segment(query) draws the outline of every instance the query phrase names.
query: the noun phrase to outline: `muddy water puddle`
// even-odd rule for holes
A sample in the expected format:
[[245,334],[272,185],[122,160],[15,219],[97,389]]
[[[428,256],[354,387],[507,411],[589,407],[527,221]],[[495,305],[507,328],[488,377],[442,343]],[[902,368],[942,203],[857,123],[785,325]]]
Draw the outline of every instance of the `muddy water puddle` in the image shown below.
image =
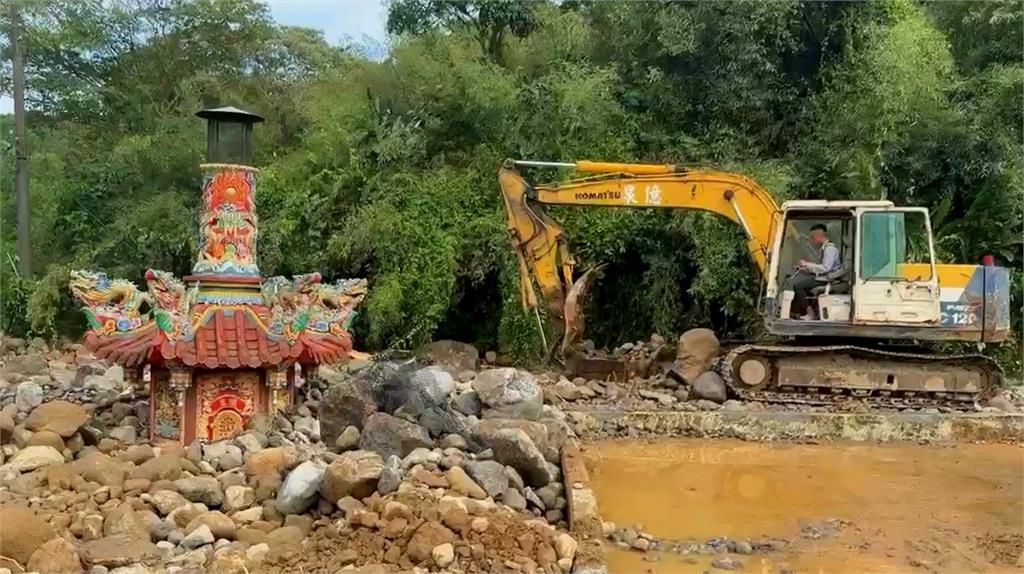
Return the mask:
[[[907,444],[866,445],[862,444],[767,444],[722,440],[667,440],[663,441],[609,441],[588,446],[585,455],[602,516],[621,528],[640,524],[642,531],[664,541],[704,541],[717,537],[754,542],[783,538],[783,549],[746,555],[715,555],[628,551],[608,544],[609,571],[614,574],[726,572],[710,566],[714,557],[733,557],[743,563],[742,572],[791,573],[930,572],[1024,572],[1017,565],[1024,547],[1024,448],[999,444],[942,446]],[[821,532],[812,526],[832,519],[843,526]]]

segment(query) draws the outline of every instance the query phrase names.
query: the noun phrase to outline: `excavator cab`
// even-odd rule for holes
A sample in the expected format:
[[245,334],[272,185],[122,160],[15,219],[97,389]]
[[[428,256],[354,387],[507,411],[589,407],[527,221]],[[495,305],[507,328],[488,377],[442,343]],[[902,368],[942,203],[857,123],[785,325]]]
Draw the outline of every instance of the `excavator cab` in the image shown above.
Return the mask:
[[[851,202],[847,201],[791,201],[782,206],[782,221],[776,238],[770,270],[766,319],[771,331],[793,335],[824,335],[847,336],[853,326],[880,331],[889,328],[937,326],[940,322],[940,296],[930,224],[927,209],[897,207],[886,201]],[[792,319],[793,311],[795,265],[798,260],[820,261],[820,247],[812,245],[806,240],[813,225],[825,225],[830,242],[838,248],[841,262],[838,268],[827,274],[816,275],[820,285],[810,289],[809,303],[817,310],[815,320]]]

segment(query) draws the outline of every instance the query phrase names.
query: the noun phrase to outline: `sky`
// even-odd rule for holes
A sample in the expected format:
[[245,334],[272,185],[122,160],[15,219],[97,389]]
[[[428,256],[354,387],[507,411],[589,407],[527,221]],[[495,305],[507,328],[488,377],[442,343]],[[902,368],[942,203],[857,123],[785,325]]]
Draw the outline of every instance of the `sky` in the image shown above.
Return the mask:
[[[363,45],[368,55],[383,54],[384,50],[386,14],[385,0],[265,0],[274,18],[281,25],[300,26],[322,30],[325,38],[330,44]],[[13,100],[4,94],[0,99],[0,114],[13,113]]]

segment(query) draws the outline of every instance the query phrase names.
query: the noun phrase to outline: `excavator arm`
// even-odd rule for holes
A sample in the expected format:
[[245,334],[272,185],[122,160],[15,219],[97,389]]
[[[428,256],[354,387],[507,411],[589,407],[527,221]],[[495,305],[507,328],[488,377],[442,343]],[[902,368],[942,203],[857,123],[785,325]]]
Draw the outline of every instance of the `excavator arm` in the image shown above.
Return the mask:
[[[781,219],[778,207],[768,192],[752,180],[738,174],[706,169],[694,169],[672,165],[611,163],[584,161],[573,163],[534,162],[505,160],[498,175],[507,218],[508,230],[518,262],[521,299],[525,309],[535,308],[539,305],[533,284],[535,280],[549,309],[557,319],[555,324],[559,335],[564,336],[562,347],[564,353],[582,333],[582,294],[594,273],[588,271],[574,285],[572,278],[575,264],[560,225],[545,214],[542,205],[567,205],[636,208],[693,209],[713,212],[739,223],[747,238],[747,248],[763,277],[767,277],[771,240]],[[518,169],[522,167],[574,167],[577,171],[602,175],[532,186],[524,179]]]

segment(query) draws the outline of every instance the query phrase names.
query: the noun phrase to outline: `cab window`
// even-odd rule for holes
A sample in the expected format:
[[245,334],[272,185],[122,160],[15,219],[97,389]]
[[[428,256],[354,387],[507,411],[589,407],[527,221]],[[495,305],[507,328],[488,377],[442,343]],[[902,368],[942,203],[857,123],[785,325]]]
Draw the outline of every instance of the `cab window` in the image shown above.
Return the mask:
[[867,212],[862,215],[860,222],[860,248],[861,252],[860,277],[866,280],[927,280],[931,278],[931,257],[926,213],[914,211],[901,212],[891,212]]

